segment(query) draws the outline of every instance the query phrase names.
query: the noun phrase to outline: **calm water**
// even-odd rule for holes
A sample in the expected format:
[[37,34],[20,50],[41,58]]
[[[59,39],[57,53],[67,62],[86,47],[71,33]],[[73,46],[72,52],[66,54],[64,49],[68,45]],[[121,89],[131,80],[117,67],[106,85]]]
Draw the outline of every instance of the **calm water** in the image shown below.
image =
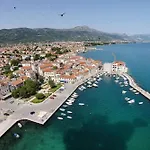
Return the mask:
[[[77,90],[79,97],[72,106],[69,106],[65,111],[69,110],[73,112],[70,116],[72,116],[72,119],[68,119],[64,116],[64,120],[57,120],[57,116],[60,116],[61,111],[59,109],[53,117],[53,118],[48,121],[45,126],[43,126],[28,122],[21,130],[16,126],[4,135],[0,140],[0,150],[70,150],[150,150],[150,105],[149,101],[142,96],[133,94],[129,89],[129,87],[125,87],[121,88],[118,84],[115,83],[113,78],[103,77],[103,80],[99,82],[99,88],[92,88],[82,92]],[[118,60],[122,60],[126,62],[130,70],[130,74],[134,77],[139,84],[144,87],[144,89],[150,90],[150,70],[149,66],[150,56],[150,44],[130,44],[128,45],[119,45],[103,46],[104,51],[93,51],[83,54],[84,56],[102,60],[104,62],[110,62],[113,60],[112,51],[116,54]],[[124,98],[127,96],[135,99],[135,103],[131,105],[127,104]],[[15,139],[12,135],[13,132],[17,132],[21,135],[21,139]],[[85,106],[78,106],[79,101],[85,103]],[[124,89],[128,91],[125,95],[120,92]],[[143,105],[138,105],[138,101],[144,101]]]

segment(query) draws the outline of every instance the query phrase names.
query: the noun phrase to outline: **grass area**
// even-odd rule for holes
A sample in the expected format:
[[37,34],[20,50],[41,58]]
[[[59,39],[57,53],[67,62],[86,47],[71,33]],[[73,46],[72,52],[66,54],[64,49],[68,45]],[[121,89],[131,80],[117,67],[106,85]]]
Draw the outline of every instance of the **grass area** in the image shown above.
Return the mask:
[[36,97],[30,102],[37,103],[41,103],[42,102],[48,97],[62,86],[62,84],[57,84],[57,86],[49,90],[49,91],[50,92],[45,94],[45,98],[41,99],[37,99]]
[[59,89],[62,85],[63,84],[57,84],[56,87],[55,87],[51,89],[50,88],[50,92],[54,93],[55,91]]
[[35,98],[31,101],[34,103],[40,103],[44,101],[47,97],[44,97],[46,98],[40,99]]

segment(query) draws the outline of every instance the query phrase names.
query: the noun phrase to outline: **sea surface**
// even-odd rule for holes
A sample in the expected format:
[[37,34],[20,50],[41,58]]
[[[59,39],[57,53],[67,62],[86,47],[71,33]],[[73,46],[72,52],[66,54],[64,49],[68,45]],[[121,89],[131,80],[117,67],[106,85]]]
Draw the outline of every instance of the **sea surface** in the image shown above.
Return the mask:
[[[114,82],[115,78],[111,77],[103,76],[103,80],[98,82],[98,88],[88,88],[83,91],[76,90],[79,96],[72,106],[66,108],[65,112],[58,110],[48,122],[44,126],[29,122],[27,122],[20,130],[17,125],[16,125],[0,139],[0,150],[150,150],[150,102],[141,95],[136,95],[129,90],[129,86],[121,88],[119,84]],[[121,45],[116,45],[98,46],[97,49],[104,49],[102,50],[93,50],[80,55],[93,59],[102,60],[102,62],[112,62],[114,59],[112,53],[116,54],[116,60],[120,60],[125,61],[129,69],[129,73],[133,76],[137,83],[150,92],[150,44],[123,44]],[[65,115],[63,120],[58,120],[57,117],[62,115],[61,113],[67,113],[68,110],[73,112],[67,115],[72,117],[72,119],[68,119]],[[125,101],[125,97],[129,97],[136,100],[134,104],[129,104]],[[21,138],[17,139],[12,136],[13,132],[20,133]],[[122,90],[126,90],[127,94],[122,94]],[[79,103],[84,103],[84,106],[79,106]],[[143,105],[137,104],[142,100]],[[122,81],[121,77],[119,81]]]

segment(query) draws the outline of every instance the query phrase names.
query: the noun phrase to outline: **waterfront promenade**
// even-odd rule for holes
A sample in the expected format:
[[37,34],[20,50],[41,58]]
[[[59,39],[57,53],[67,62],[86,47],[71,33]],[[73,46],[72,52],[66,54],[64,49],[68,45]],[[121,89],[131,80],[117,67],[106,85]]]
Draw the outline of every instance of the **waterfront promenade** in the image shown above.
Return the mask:
[[[5,120],[4,121],[0,123],[0,137],[8,130],[17,122],[21,120],[27,120],[44,125],[45,123],[57,110],[68,98],[77,88],[80,85],[87,79],[91,77],[92,76],[94,76],[100,72],[102,71],[94,70],[93,71],[79,81],[73,84],[69,83],[65,84],[64,87],[65,87],[64,91],[60,92],[59,90],[54,93],[58,96],[54,99],[47,98],[44,102],[37,104],[35,104],[27,103],[21,106],[11,115]],[[30,112],[34,112],[32,111],[36,112],[32,115],[31,116]]]
[[130,86],[132,87],[144,96],[149,100],[150,100],[150,93],[146,91],[137,85],[132,77],[126,73],[124,73],[123,76],[127,78],[129,81]]

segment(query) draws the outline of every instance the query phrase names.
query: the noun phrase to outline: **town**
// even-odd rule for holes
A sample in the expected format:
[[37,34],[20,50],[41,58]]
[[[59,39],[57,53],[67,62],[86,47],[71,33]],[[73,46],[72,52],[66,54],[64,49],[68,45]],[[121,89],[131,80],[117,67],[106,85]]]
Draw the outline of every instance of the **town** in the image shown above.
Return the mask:
[[[86,49],[83,42],[54,42],[56,43],[32,44],[27,45],[21,44],[4,47],[0,49],[1,52],[0,57],[1,57],[0,64],[0,100],[0,121],[1,127],[4,127],[5,129],[1,128],[1,136],[17,121],[24,119],[30,120],[35,122],[40,123],[38,115],[34,117],[30,114],[36,107],[37,111],[44,109],[45,112],[47,109],[47,115],[51,107],[48,118],[54,113],[54,110],[57,110],[64,100],[81,84],[80,82],[95,73],[102,68],[102,62],[91,59],[88,59],[78,55],[78,53],[82,52]],[[60,93],[56,95],[52,94],[60,89],[66,89],[66,94],[65,92],[61,95]],[[52,104],[52,106],[46,106],[50,102],[56,102],[56,104]],[[42,117],[42,123],[48,119],[46,117],[44,121]],[[37,110],[38,106],[39,110]],[[62,98],[60,97],[65,96]]]

